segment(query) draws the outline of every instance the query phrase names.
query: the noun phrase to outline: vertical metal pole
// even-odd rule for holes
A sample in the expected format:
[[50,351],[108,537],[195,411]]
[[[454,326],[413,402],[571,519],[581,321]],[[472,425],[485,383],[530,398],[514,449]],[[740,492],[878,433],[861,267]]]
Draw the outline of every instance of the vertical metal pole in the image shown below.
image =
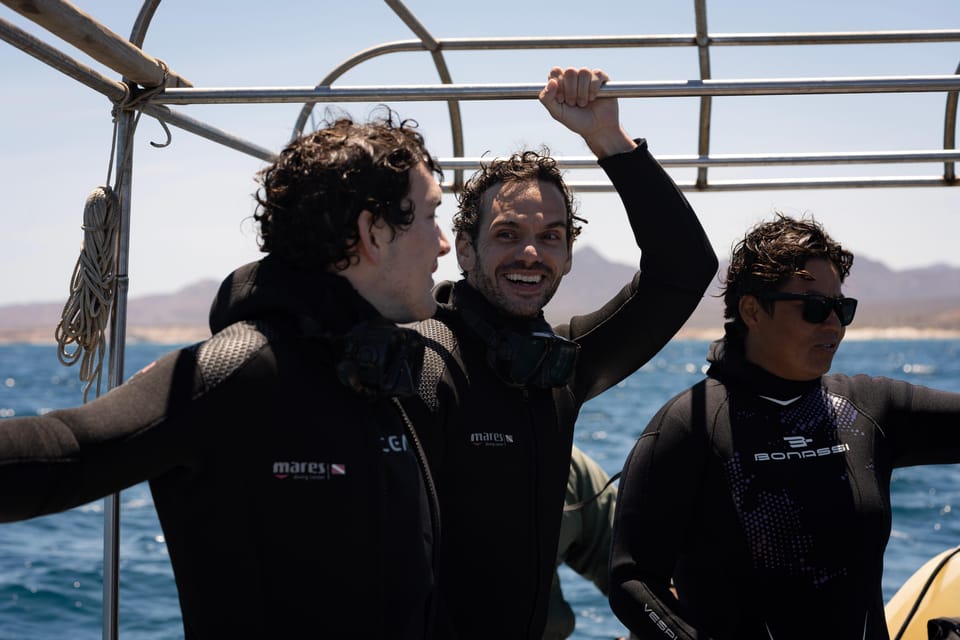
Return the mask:
[[[130,213],[132,174],[132,161],[133,131],[135,127],[135,112],[123,111],[118,116],[116,162],[120,217],[116,271],[116,285],[113,312],[111,316],[108,380],[109,388],[113,388],[122,383],[124,367],[127,297],[129,285],[128,273]],[[117,640],[118,634],[120,503],[120,493],[106,496],[104,508],[104,565],[103,588],[103,619],[102,640]]]
[[[945,112],[944,137],[944,150],[956,149],[956,132],[958,109],[958,91],[952,91],[947,93],[947,98]],[[952,182],[956,179],[955,162],[946,162],[944,168],[944,179],[948,182]],[[960,75],[960,66],[959,64],[955,73]]]
[[[706,0],[695,0],[696,40],[697,44],[700,75],[701,80],[711,80],[711,70],[709,52],[710,43],[706,12]],[[699,133],[698,140],[698,155],[702,158],[709,156],[712,109],[712,96],[702,96],[700,100]],[[707,166],[700,166],[697,171],[696,187],[702,189],[708,185]]]
[[[118,115],[116,158],[117,180],[121,212],[118,238],[114,308],[111,318],[109,365],[109,387],[113,388],[123,382],[129,277],[128,273],[132,183],[134,134],[137,122],[137,114],[132,111],[121,111]],[[102,639],[107,640],[117,640],[119,636],[118,628],[119,612],[119,548],[120,526],[120,493],[105,497],[104,519],[104,566]],[[141,48],[146,31],[161,0],[144,0],[130,36],[130,42]]]

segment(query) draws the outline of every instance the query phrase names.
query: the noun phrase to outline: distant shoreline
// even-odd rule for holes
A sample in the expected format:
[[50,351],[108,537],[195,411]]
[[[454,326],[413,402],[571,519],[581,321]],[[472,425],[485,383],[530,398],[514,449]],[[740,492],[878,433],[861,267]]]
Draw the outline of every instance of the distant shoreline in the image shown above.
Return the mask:
[[[844,340],[851,341],[880,340],[943,340],[960,339],[960,330],[910,327],[865,327],[848,329]],[[167,326],[163,327],[127,327],[126,344],[147,343],[177,345],[197,342],[206,339],[210,335],[207,327],[191,326]],[[32,328],[30,329],[0,329],[0,345],[22,344],[55,346],[54,328]],[[673,340],[713,340],[722,337],[722,328],[685,328],[678,332]]]
[[[843,340],[848,341],[887,340],[923,340],[960,339],[960,330],[950,329],[904,327],[865,327],[861,328],[849,328]],[[722,329],[709,329],[698,328],[694,329],[683,329],[675,336],[675,340],[712,340],[722,337]]]

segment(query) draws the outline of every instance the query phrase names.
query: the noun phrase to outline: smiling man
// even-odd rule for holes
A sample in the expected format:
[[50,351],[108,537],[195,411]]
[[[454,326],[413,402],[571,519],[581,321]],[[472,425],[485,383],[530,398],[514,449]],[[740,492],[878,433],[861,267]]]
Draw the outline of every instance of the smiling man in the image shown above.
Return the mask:
[[645,140],[632,140],[620,125],[617,99],[599,97],[599,89],[608,78],[602,70],[553,68],[539,99],[554,118],[583,138],[619,192],[641,253],[640,271],[606,306],[553,329],[541,312],[571,268],[573,243],[580,230],[572,196],[553,158],[529,150],[488,164],[466,184],[454,222],[457,258],[465,277],[457,283],[442,283],[433,292],[440,306],[434,318],[417,325],[427,344],[419,401],[409,404],[438,486],[443,527],[440,567],[441,614],[437,638],[540,638],[543,633],[569,469],[574,426],[581,405],[636,371],[668,342],[697,306],[717,267],[717,259],[692,209],[672,181],[648,152]]

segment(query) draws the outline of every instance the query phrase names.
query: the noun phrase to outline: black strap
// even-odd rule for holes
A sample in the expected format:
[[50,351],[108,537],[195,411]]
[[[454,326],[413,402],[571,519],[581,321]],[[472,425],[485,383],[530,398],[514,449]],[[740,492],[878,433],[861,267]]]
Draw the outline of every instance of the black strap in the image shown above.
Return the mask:
[[596,494],[585,500],[569,505],[565,505],[563,509],[564,512],[570,512],[578,510],[598,499],[609,486],[621,476],[622,472],[618,472],[611,476],[605,485]]

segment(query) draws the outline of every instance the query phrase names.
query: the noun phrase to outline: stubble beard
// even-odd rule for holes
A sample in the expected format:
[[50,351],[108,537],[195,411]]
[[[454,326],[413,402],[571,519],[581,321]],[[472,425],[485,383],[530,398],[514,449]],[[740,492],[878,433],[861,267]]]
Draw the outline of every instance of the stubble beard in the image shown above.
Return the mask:
[[[517,318],[531,319],[539,316],[542,310],[554,296],[559,286],[561,278],[556,278],[550,287],[542,293],[539,299],[530,299],[520,303],[509,297],[497,285],[497,280],[489,278],[482,270],[477,269],[472,278],[468,278],[468,282],[479,292],[501,313]],[[553,277],[552,271],[545,277]]]

